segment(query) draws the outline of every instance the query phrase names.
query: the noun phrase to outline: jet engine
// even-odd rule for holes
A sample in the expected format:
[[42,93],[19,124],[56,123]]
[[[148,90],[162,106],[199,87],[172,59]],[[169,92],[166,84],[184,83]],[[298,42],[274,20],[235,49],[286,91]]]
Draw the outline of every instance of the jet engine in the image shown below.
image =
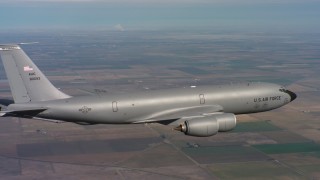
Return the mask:
[[236,116],[233,114],[229,113],[226,113],[222,114],[217,114],[209,116],[195,118],[187,120],[183,123],[174,129],[185,133],[187,135],[193,136],[204,137],[211,136],[216,134],[219,132],[229,131],[233,129],[236,125]]

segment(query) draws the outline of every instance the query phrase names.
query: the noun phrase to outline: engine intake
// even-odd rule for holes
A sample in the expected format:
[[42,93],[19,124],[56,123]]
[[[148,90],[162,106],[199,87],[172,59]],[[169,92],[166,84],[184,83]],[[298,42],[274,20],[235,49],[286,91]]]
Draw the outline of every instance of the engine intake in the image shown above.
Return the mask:
[[222,114],[215,114],[215,115],[196,118],[190,119],[191,120],[186,120],[184,123],[174,129],[185,133],[187,135],[202,137],[205,137],[214,135],[218,133],[219,132],[223,132],[232,130],[236,125],[236,116],[233,114],[229,113],[226,113]]

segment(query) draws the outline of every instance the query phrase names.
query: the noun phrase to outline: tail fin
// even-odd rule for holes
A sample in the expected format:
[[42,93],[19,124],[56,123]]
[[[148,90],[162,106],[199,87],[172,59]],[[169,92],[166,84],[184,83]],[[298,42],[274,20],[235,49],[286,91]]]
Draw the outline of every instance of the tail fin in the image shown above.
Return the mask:
[[39,101],[45,101],[49,100],[69,98],[70,97],[57,89],[51,83],[38,68],[18,45],[0,45],[0,53],[1,57],[5,70],[6,74],[8,78],[11,90],[15,103],[19,103]]

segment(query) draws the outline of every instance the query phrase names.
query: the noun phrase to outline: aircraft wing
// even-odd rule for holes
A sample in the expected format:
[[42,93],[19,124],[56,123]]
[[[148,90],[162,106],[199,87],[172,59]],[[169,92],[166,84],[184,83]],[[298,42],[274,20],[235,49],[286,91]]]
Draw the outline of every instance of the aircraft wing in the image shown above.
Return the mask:
[[140,121],[136,121],[135,123],[142,123],[157,122],[161,123],[163,121],[164,124],[168,124],[164,122],[167,121],[175,121],[182,118],[185,118],[197,116],[202,116],[209,115],[214,113],[221,112],[223,111],[223,107],[219,105],[208,105],[204,106],[196,106],[180,108],[170,109],[163,111],[155,113],[147,117]]
[[108,91],[104,89],[94,89],[90,90],[92,89],[88,90],[86,89],[78,88],[78,90],[84,93],[91,95],[104,95],[108,93]]
[[4,117],[7,116],[24,117],[33,117],[38,114],[48,109],[44,108],[32,108],[30,109],[13,110],[4,111],[0,111],[0,116]]

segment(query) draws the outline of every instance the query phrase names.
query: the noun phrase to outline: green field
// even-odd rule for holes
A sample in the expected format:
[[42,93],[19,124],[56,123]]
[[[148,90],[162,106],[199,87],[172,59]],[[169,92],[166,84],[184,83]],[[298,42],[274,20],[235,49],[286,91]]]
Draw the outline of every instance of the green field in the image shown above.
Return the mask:
[[232,145],[228,146],[212,146],[193,148],[182,148],[182,151],[197,161],[197,162],[205,164],[215,163],[226,162],[233,162],[254,161],[262,161],[267,159],[270,157],[268,157],[262,153],[251,147],[243,146],[237,146]]
[[271,139],[275,140],[276,142],[280,144],[291,143],[295,143],[310,142],[310,140],[302,136],[292,132],[284,130],[280,131],[267,131],[260,133],[265,136],[266,136]]
[[276,163],[272,161],[266,161],[264,162],[257,162],[237,163],[217,164],[209,167],[212,172],[218,177],[221,179],[276,179],[308,179],[300,175],[293,170]]
[[172,70],[178,70],[189,74],[196,75],[204,75],[209,74],[211,73],[207,71],[199,68],[193,67],[178,67],[174,68],[169,68]]
[[232,132],[253,132],[270,131],[276,131],[281,130],[280,128],[275,126],[271,124],[267,121],[258,121],[256,122],[248,122],[238,123],[236,127]]
[[307,143],[296,143],[278,144],[267,144],[257,145],[253,145],[253,147],[265,153],[270,154],[275,154],[292,153],[311,152],[320,152],[320,145],[315,143],[309,142],[305,142]]

